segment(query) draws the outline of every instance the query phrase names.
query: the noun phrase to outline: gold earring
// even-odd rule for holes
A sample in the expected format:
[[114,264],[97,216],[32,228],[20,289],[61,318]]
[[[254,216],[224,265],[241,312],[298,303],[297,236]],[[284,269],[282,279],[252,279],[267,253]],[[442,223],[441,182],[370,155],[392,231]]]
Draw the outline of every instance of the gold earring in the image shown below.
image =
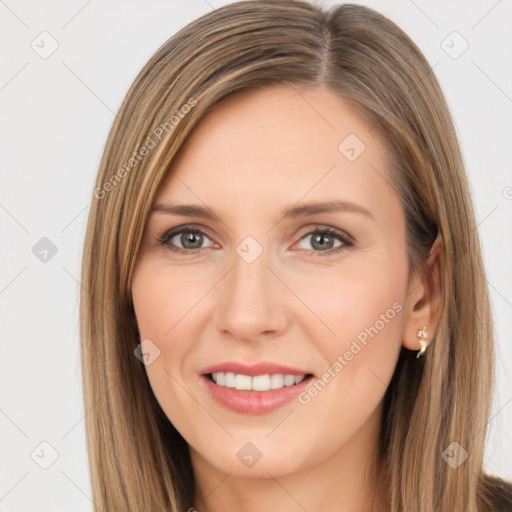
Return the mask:
[[422,356],[425,351],[427,347],[427,341],[426,343],[427,334],[426,327],[425,325],[422,329],[418,330],[417,334],[419,345],[420,343],[421,348],[418,352],[416,358],[418,358]]

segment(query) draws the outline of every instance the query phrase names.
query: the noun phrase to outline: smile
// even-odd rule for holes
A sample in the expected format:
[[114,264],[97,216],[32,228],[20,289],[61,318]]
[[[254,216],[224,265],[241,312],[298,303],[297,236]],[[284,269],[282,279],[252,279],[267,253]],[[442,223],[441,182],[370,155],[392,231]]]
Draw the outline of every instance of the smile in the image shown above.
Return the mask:
[[215,372],[209,374],[213,382],[217,385],[238,390],[255,391],[263,392],[293,386],[303,381],[306,375],[276,374],[268,374],[252,376],[243,374],[239,374],[231,372]]
[[200,374],[204,392],[221,407],[235,413],[250,415],[264,415],[293,402],[297,395],[308,387],[315,375],[304,368],[294,367],[268,362],[261,362],[254,364],[245,364],[233,361],[216,364],[202,369]]

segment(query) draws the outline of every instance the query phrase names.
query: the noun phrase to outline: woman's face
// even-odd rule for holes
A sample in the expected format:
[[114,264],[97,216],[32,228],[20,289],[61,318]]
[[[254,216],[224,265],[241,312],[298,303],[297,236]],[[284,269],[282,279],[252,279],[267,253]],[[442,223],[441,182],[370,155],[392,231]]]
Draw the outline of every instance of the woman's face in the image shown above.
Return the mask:
[[404,214],[385,165],[384,147],[376,133],[341,99],[322,87],[301,92],[282,86],[236,94],[223,100],[195,129],[159,190],[146,228],[133,279],[133,303],[146,357],[146,371],[156,397],[166,415],[189,444],[193,463],[238,476],[281,476],[341,459],[357,461],[369,455],[377,442],[382,399],[396,364],[402,339],[408,289],[408,269]]

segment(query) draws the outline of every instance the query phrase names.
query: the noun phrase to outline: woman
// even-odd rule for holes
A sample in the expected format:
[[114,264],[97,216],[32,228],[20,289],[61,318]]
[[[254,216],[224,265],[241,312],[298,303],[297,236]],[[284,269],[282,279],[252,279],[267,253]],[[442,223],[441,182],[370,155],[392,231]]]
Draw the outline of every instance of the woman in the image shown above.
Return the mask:
[[493,368],[493,337],[489,303],[470,194],[452,121],[436,77],[418,48],[394,23],[369,8],[349,4],[326,10],[302,1],[232,3],[192,22],[163,45],[144,67],[128,92],[110,134],[98,174],[84,248],[81,307],[82,357],[88,445],[96,510],[281,510],[470,511],[509,510],[512,500],[509,485],[482,472]]

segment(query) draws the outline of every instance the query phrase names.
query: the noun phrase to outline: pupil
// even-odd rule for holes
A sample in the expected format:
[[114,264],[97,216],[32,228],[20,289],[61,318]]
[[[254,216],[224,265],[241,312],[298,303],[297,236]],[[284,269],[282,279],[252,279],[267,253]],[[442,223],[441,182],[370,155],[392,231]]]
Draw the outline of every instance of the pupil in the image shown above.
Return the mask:
[[[332,241],[332,237],[328,235],[321,235],[323,234],[313,237],[313,245],[314,247],[317,243],[319,248],[325,248],[327,244]],[[320,240],[324,240],[327,239],[327,242],[323,242]]]
[[[201,247],[201,235],[198,233],[194,233],[190,232],[187,234],[183,233],[182,238],[182,243],[185,248],[197,248]],[[192,247],[186,245],[189,241],[192,245]],[[195,242],[194,244],[194,240],[195,238]]]

